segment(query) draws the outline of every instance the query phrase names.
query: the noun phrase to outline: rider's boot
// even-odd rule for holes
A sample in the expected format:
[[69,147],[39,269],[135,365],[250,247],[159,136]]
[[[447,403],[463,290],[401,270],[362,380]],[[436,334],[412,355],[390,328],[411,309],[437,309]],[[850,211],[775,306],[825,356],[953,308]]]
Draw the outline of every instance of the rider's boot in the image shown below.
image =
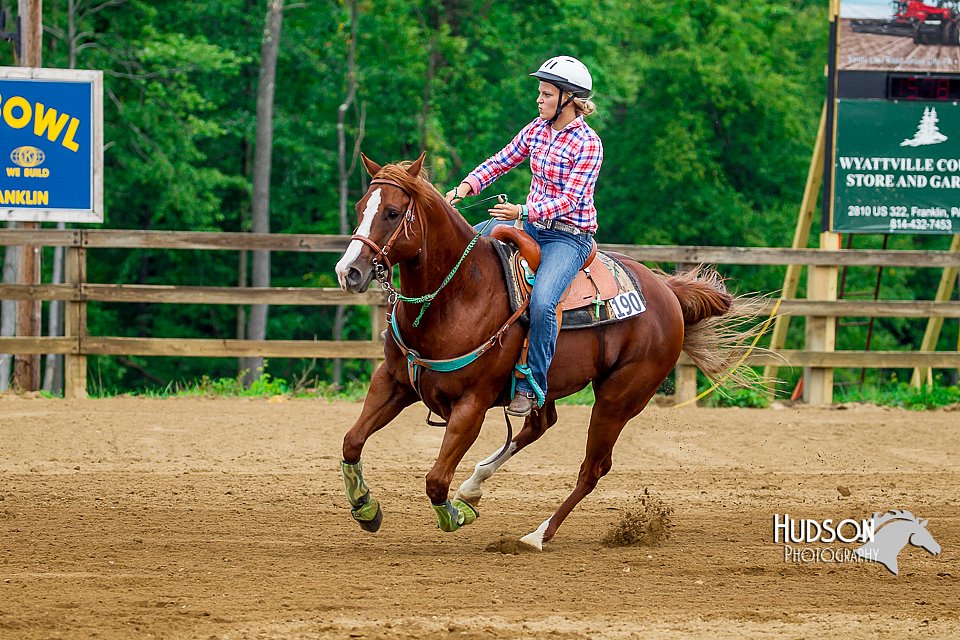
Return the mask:
[[536,394],[518,389],[510,404],[506,410],[507,414],[518,417],[526,417],[538,406]]

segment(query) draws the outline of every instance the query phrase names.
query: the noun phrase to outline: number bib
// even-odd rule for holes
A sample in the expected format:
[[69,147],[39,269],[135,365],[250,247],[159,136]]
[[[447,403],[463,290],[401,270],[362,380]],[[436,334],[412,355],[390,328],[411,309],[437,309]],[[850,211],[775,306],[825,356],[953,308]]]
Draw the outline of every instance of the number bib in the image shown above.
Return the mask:
[[630,291],[618,295],[606,302],[612,315],[617,319],[623,319],[643,313],[647,309],[644,303],[637,291]]

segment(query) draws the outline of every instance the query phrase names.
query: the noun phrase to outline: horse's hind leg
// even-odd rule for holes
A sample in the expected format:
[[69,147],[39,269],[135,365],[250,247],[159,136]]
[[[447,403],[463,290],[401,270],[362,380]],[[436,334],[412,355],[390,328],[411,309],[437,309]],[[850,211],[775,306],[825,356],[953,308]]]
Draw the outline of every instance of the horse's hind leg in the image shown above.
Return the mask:
[[554,401],[548,401],[539,412],[532,414],[525,420],[524,427],[519,431],[505,450],[499,449],[490,456],[477,464],[471,477],[462,483],[455,497],[464,501],[474,506],[478,505],[483,494],[482,487],[483,482],[490,478],[497,470],[523,448],[540,438],[546,430],[557,422],[558,417]]
[[[586,452],[574,490],[554,514],[531,533],[520,540],[541,550],[543,543],[550,541],[563,521],[582,499],[591,493],[601,478],[608,473],[612,465],[612,450],[626,422],[641,411],[656,391],[658,384],[637,384],[637,378],[630,376],[628,370],[621,369],[615,375],[594,384],[596,398],[587,435]],[[635,395],[638,388],[642,391],[640,395]]]

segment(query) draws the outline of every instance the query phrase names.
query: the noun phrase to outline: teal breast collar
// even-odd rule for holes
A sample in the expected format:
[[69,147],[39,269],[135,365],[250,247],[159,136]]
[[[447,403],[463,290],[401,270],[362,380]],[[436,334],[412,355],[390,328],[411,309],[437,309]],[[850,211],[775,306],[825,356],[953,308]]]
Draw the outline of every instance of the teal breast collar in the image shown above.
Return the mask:
[[420,376],[423,369],[440,372],[452,372],[468,366],[501,341],[502,337],[517,319],[523,314],[529,303],[529,298],[495,333],[478,347],[461,356],[449,359],[429,359],[421,357],[419,353],[407,346],[403,340],[396,319],[396,301],[388,314],[388,320],[394,340],[406,359],[408,374],[411,385],[422,401],[423,397],[420,387]]

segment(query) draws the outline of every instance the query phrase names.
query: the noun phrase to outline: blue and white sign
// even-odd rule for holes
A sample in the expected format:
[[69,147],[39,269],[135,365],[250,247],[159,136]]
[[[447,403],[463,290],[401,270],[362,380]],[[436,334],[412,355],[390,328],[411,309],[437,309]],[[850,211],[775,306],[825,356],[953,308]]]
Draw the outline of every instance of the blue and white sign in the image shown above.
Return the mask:
[[0,67],[0,221],[79,222],[101,223],[103,219],[103,193],[102,72],[98,71]]

